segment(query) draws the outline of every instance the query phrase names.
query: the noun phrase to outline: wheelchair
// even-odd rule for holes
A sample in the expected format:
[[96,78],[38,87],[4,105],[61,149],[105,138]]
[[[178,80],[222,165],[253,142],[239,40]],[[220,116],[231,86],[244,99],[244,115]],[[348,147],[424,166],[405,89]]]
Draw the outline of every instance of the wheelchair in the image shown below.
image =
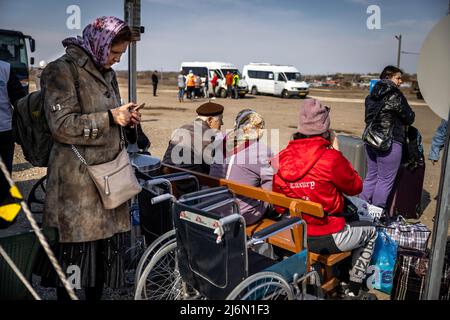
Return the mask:
[[316,271],[308,271],[308,250],[304,249],[292,255],[274,260],[251,250],[271,236],[302,224],[304,248],[306,248],[306,225],[300,217],[285,218],[247,238],[245,221],[239,212],[239,206],[233,193],[226,187],[216,187],[185,194],[177,199],[169,193],[153,198],[152,203],[170,200],[172,205],[172,214],[174,229],[160,238],[157,243],[162,243],[146,266],[136,286],[135,299],[166,300],[204,299],[213,300],[281,300],[304,299],[308,297],[306,290],[308,282],[320,288],[319,276]]
[[163,201],[152,203],[152,199],[166,193],[173,195],[175,192],[172,186],[182,182],[190,182],[194,190],[199,190],[200,186],[198,179],[194,176],[184,173],[175,173],[156,176],[151,176],[137,170],[136,175],[142,187],[142,191],[138,196],[138,201],[140,216],[140,227],[145,239],[145,243],[149,244],[139,257],[140,259],[135,269],[135,273],[134,284],[137,284],[141,276],[143,270],[154,255],[165,245],[175,239],[175,233],[173,229],[173,224],[170,212],[170,199]]

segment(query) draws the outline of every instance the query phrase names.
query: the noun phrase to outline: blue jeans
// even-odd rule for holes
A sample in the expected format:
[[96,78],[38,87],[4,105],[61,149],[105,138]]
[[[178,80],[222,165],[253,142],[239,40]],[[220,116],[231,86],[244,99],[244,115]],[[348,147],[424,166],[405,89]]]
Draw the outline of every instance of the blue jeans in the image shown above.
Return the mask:
[[360,198],[378,207],[385,208],[388,196],[389,196],[392,190],[401,161],[402,155],[402,144],[398,142],[394,141],[390,150],[386,152],[379,152],[366,145],[366,149],[368,169],[366,177],[363,184],[363,190],[360,196]]
[[178,95],[180,100],[182,100],[184,97],[184,88],[180,87],[179,86],[179,90]]
[[440,125],[437,129],[433,137],[432,142],[431,148],[429,154],[428,159],[438,161],[440,157],[440,151],[444,148],[447,135],[448,122],[446,120],[442,120]]

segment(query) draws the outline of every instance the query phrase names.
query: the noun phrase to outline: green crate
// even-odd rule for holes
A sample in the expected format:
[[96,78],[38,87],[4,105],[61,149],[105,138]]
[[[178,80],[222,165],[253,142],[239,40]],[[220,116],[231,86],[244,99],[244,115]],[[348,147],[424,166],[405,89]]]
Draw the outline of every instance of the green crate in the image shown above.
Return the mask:
[[[39,241],[32,230],[18,233],[2,233],[0,236],[0,244],[19,269],[20,269],[25,278],[31,283],[32,272],[35,264],[39,249],[41,247]],[[0,255],[0,300],[16,300],[31,299],[32,296],[5,260]],[[44,234],[50,243],[54,240],[54,233],[50,231],[46,230]]]

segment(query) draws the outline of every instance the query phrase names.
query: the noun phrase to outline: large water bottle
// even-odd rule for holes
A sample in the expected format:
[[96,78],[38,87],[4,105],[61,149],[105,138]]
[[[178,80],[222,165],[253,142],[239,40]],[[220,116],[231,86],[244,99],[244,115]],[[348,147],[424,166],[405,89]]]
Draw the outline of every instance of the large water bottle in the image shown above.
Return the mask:
[[390,294],[392,289],[393,283],[393,269],[394,267],[388,256],[384,254],[383,253],[380,257],[380,264],[379,262],[380,270],[380,291]]
[[139,204],[137,198],[133,198],[131,202],[130,208],[131,222],[133,226],[139,226],[140,224],[140,213]]

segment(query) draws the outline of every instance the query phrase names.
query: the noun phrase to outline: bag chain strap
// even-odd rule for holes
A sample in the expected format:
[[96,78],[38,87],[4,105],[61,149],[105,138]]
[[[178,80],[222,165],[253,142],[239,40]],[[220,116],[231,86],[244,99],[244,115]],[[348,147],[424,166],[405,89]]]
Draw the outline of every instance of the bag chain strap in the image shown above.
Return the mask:
[[77,149],[74,145],[71,145],[71,147],[73,151],[82,163],[87,166],[87,164],[85,160],[81,155]]
[[[73,151],[79,159],[84,165],[88,166],[86,161],[85,160],[79,152],[77,148],[72,144],[71,147]],[[122,127],[120,127],[120,135],[121,141],[120,140],[121,151],[125,146],[125,140]]]

